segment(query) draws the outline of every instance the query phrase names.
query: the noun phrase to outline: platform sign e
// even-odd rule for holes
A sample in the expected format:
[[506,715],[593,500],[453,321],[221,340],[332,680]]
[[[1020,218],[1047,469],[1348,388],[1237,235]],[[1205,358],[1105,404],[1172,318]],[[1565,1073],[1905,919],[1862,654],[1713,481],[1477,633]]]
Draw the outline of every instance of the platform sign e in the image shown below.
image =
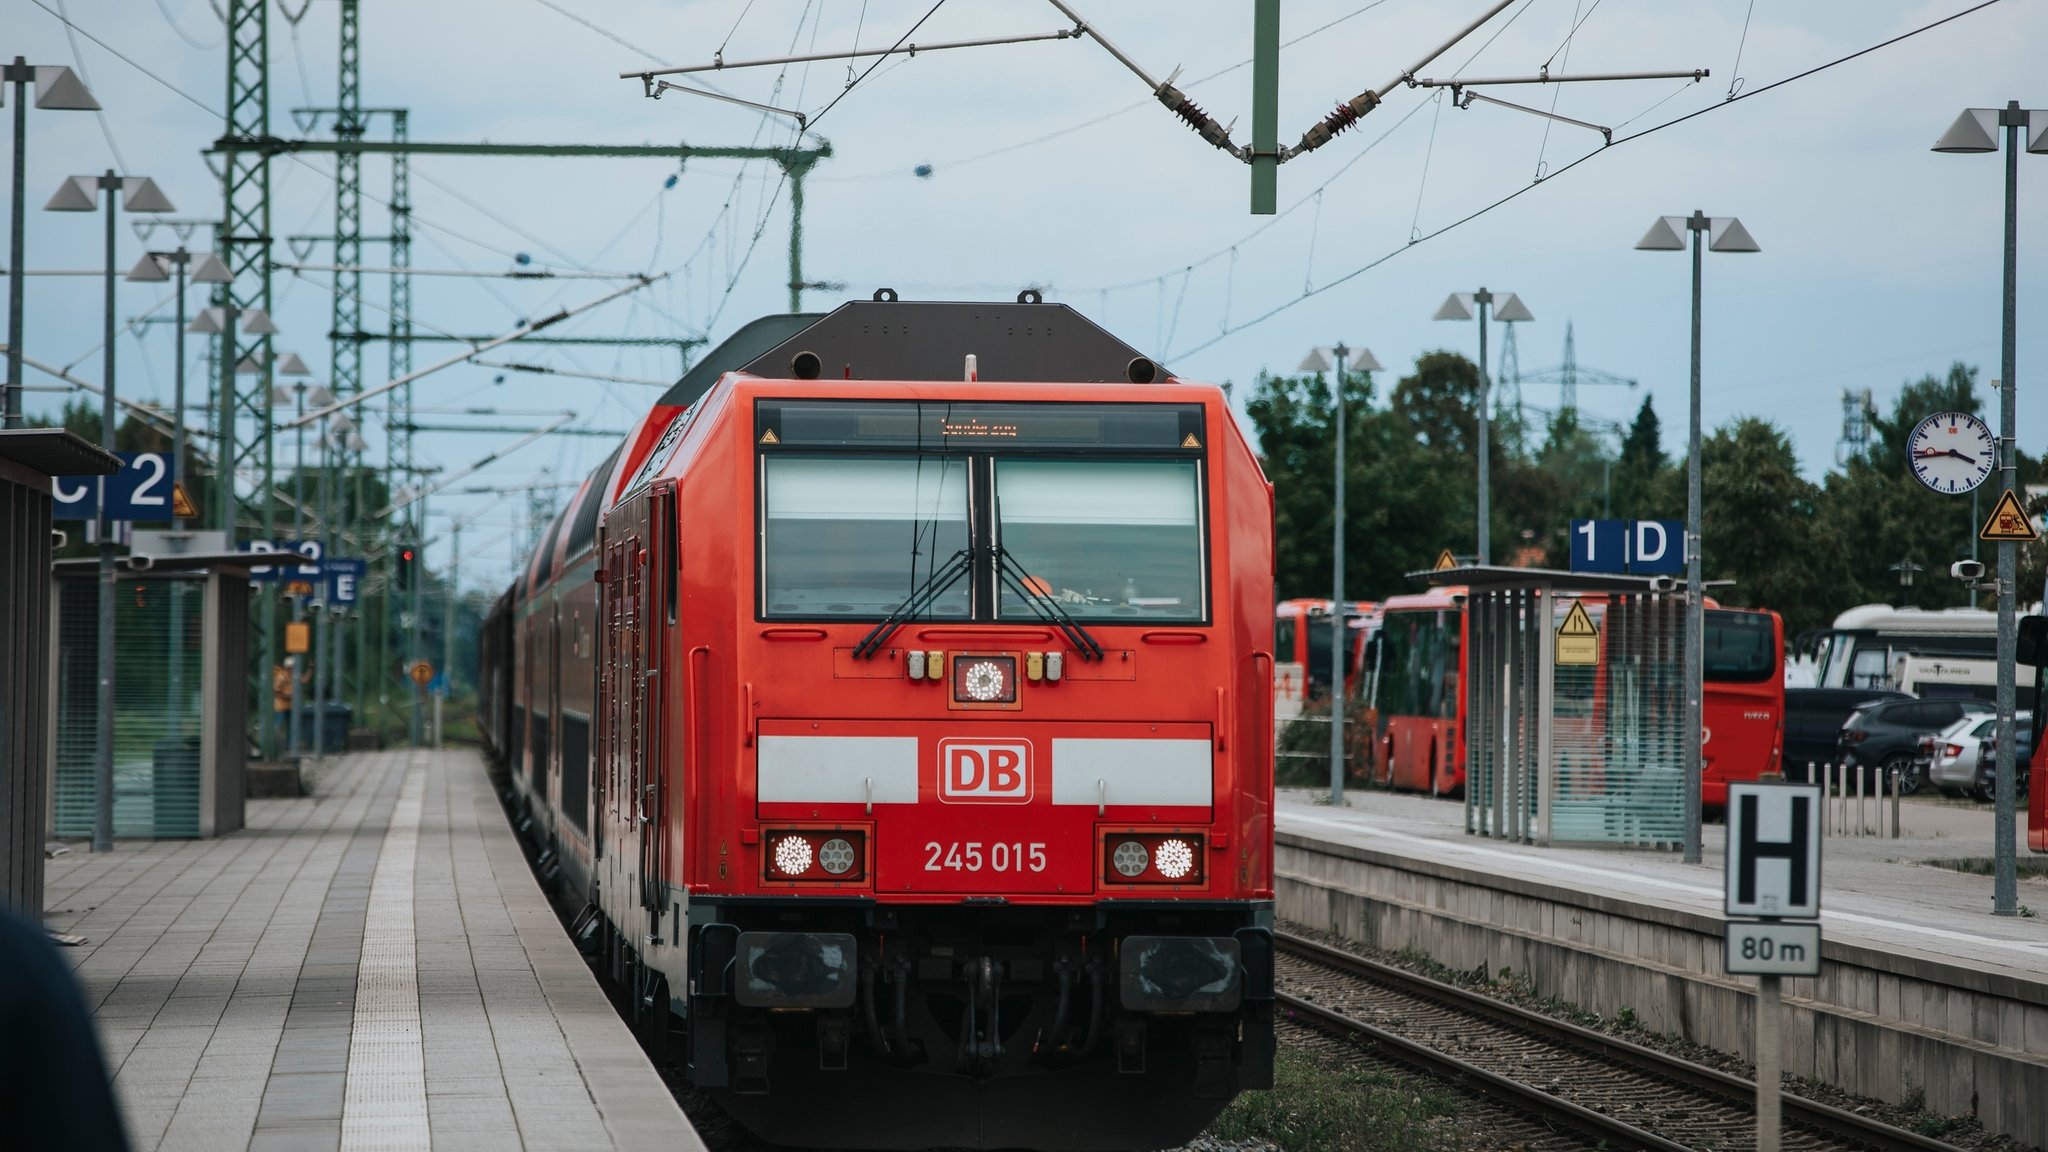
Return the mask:
[[1726,819],[1727,839],[1724,911],[1727,915],[1791,919],[1813,919],[1819,916],[1821,873],[1821,787],[1815,784],[1730,783]]

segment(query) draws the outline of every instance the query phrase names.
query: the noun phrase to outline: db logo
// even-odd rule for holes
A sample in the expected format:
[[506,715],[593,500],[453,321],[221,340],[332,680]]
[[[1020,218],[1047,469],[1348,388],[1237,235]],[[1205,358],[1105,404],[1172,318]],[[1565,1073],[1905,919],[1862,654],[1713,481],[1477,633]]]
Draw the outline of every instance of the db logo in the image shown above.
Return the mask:
[[940,797],[943,802],[1020,804],[1029,802],[1032,794],[1029,743],[952,740],[940,741]]

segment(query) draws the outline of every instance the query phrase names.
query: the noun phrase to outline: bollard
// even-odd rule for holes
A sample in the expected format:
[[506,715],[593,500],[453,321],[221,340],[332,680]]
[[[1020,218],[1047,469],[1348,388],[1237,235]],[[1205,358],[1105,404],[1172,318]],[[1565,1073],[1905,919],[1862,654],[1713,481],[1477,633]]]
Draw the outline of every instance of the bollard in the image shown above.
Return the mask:
[[1892,811],[1891,838],[1896,839],[1901,838],[1901,808],[1900,773],[1894,769],[1891,780],[1891,807]]
[[1865,784],[1869,773],[1859,765],[1855,771],[1855,830],[1853,835],[1861,837],[1868,831],[1865,801]]

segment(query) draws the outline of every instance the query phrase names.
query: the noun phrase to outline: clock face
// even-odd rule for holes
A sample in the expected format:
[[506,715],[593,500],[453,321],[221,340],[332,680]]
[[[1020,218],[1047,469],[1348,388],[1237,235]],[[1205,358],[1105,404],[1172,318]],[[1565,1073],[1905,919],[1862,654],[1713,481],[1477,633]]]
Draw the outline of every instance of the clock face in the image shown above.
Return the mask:
[[1997,444],[1987,425],[1976,416],[1960,412],[1943,412],[1928,416],[1917,425],[1909,440],[1908,450],[1910,466],[1915,477],[1933,491],[1945,494],[1967,493],[1978,487],[1989,477],[1997,462]]

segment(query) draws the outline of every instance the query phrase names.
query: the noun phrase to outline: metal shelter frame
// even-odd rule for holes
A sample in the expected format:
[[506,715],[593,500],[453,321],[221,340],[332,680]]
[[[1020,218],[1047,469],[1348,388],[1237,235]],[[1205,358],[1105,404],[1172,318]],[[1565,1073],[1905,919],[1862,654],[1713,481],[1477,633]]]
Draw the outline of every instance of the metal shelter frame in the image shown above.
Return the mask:
[[[1558,739],[1557,615],[1561,596],[1598,595],[1607,597],[1606,625],[1629,628],[1632,649],[1676,678],[1682,671],[1683,636],[1664,635],[1667,611],[1681,595],[1654,578],[1483,565],[1410,573],[1435,588],[1466,588],[1465,677],[1458,690],[1464,694],[1465,828],[1470,835],[1538,844],[1589,839],[1557,821],[1564,754]],[[1663,845],[1668,838],[1653,826],[1646,829],[1619,811],[1609,842]],[[1642,607],[1622,613],[1614,606],[1639,602]],[[1610,651],[1603,642],[1599,657],[1605,666]]]

